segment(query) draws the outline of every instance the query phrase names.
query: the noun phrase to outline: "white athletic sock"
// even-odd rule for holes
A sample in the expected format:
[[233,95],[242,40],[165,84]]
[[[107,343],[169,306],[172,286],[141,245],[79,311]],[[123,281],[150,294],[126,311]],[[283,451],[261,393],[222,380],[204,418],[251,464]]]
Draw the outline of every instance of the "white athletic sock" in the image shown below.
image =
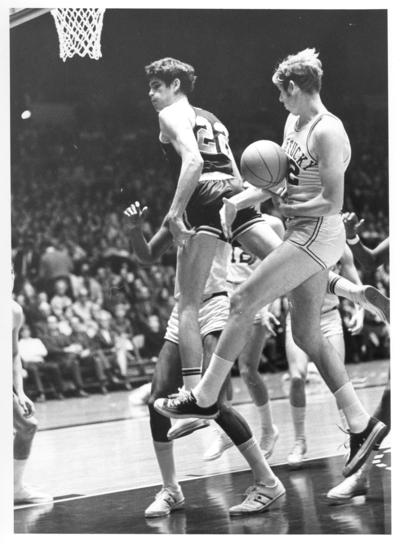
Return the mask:
[[358,294],[362,289],[363,286],[355,284],[348,280],[333,272],[329,273],[328,287],[328,291],[331,293],[348,299],[355,303],[359,302],[358,301]]
[[179,483],[176,477],[175,466],[173,452],[173,442],[159,442],[153,441],[154,448],[156,455],[162,478],[164,487],[168,487],[172,490],[176,490],[180,488]]
[[28,459],[24,459],[22,460],[18,459],[14,459],[14,489],[19,489],[23,487],[23,477],[25,469]]
[[277,483],[277,479],[275,475],[272,471],[267,461],[266,461],[258,444],[254,437],[251,437],[248,441],[238,446],[239,450],[249,464],[253,474],[255,482],[264,484],[268,486],[273,486]]
[[191,390],[200,382],[201,376],[201,366],[193,368],[182,367],[182,377],[184,386],[187,391]]
[[346,418],[350,431],[354,433],[358,433],[362,431],[366,428],[370,417],[362,405],[357,395],[351,382],[349,381],[345,384],[334,393],[338,407],[342,410]]
[[214,353],[211,358],[209,366],[199,384],[193,388],[193,393],[196,399],[197,403],[200,407],[207,407],[217,402],[220,391],[223,384],[234,363],[220,357]]
[[306,408],[305,406],[299,407],[291,405],[291,410],[292,418],[294,429],[295,437],[295,441],[301,440],[305,440],[305,422]]
[[272,435],[274,430],[273,427],[273,423],[271,407],[269,400],[266,403],[260,406],[256,406],[258,411],[261,423],[261,427],[262,435]]

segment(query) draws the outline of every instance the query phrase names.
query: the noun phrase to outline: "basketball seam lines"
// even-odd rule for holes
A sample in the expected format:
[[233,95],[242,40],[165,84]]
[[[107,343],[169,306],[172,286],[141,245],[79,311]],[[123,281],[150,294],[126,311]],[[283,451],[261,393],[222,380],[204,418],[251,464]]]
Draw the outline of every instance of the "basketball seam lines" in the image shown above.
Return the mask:
[[275,180],[273,180],[273,176],[270,169],[268,165],[263,158],[258,148],[256,147],[257,152],[258,154],[265,166],[268,171],[271,178],[272,179],[268,182],[271,183]]

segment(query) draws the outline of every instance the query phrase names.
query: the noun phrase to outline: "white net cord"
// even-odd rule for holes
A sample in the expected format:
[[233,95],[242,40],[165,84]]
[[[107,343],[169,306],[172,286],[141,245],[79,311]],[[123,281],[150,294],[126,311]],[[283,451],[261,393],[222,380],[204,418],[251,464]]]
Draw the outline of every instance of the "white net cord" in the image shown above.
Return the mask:
[[93,59],[98,59],[102,56],[101,49],[101,34],[105,9],[97,8],[58,8],[51,11],[55,22],[59,39],[60,53],[60,57],[64,62],[75,55],[83,57],[86,55]]

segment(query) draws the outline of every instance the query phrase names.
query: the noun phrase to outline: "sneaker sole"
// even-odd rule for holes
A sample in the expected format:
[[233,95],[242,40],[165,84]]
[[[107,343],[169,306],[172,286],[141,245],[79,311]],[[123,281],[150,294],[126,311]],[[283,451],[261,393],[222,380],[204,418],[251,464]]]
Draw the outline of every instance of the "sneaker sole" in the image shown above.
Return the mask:
[[159,512],[147,514],[145,511],[144,517],[148,519],[155,518],[167,517],[169,516],[171,512],[184,508],[185,502],[183,499],[182,501],[173,506],[168,512]]
[[364,462],[367,458],[378,442],[383,440],[383,438],[387,432],[387,428],[385,424],[381,422],[378,422],[368,437],[362,445],[359,450],[353,458],[343,469],[342,473],[344,477],[350,476],[356,472],[362,466]]
[[350,501],[354,498],[358,496],[363,496],[367,495],[368,489],[369,488],[364,488],[366,489],[362,489],[358,490],[350,495],[346,496],[329,496],[329,494],[326,496],[327,500],[330,505],[338,505],[345,504]]
[[14,499],[14,505],[19,505],[38,504],[50,503],[54,502],[54,498],[49,498],[45,499]]
[[224,447],[217,453],[211,456],[205,456],[203,457],[203,461],[208,462],[216,460],[220,458],[226,450],[230,449],[235,444],[231,443],[230,444],[224,445]]
[[167,437],[169,441],[171,441],[189,435],[195,431],[196,431],[209,426],[209,422],[203,422],[200,420],[195,421],[197,422],[193,422],[189,425],[188,425],[184,428],[172,433],[168,432]]
[[277,433],[273,438],[273,442],[271,447],[270,450],[264,450],[260,445],[260,448],[264,457],[266,460],[270,458],[272,455],[277,441],[279,437],[279,433]]
[[365,290],[364,296],[367,303],[367,309],[373,313],[378,315],[381,319],[389,323],[390,319],[390,299],[384,295],[377,289],[369,285]]
[[188,413],[183,414],[181,413],[175,413],[163,408],[156,405],[156,402],[154,405],[155,410],[165,417],[179,419],[197,418],[198,419],[215,419],[219,414],[219,409],[214,413],[210,414]]
[[286,494],[286,490],[283,490],[281,493],[274,498],[270,500],[270,501],[267,505],[262,508],[258,510],[252,511],[233,511],[229,510],[229,515],[232,516],[238,516],[253,515],[262,513],[269,509],[271,505],[284,495]]

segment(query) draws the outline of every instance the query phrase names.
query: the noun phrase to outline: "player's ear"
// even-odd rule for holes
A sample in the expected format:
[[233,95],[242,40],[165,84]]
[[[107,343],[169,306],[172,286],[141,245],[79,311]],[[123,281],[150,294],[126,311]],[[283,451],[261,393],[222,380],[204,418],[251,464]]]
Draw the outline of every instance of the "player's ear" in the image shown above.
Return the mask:
[[171,89],[172,87],[173,91],[178,92],[181,90],[181,82],[179,78],[175,78],[172,82],[171,85]]
[[288,84],[287,91],[287,93],[292,94],[295,90],[297,86],[293,80],[290,80]]

